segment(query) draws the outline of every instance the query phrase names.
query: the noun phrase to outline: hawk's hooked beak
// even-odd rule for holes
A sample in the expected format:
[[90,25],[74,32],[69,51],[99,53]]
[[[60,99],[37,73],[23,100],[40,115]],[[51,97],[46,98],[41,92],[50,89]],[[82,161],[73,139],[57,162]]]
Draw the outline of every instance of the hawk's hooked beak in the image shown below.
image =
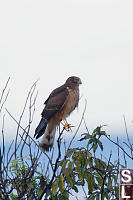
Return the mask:
[[82,84],[81,79],[79,79],[79,84]]

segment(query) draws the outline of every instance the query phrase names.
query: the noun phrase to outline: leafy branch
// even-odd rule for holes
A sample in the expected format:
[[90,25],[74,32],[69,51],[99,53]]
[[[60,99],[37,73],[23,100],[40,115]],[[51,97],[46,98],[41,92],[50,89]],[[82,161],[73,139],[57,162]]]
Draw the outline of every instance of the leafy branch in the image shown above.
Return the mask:
[[[84,118],[86,110],[87,103],[85,103],[85,107],[78,126],[71,139],[69,142],[63,139],[63,135],[65,131],[64,127],[58,129],[59,135],[57,139],[57,149],[53,148],[51,153],[42,152],[40,151],[38,142],[33,139],[33,133],[31,130],[35,113],[36,102],[38,93],[37,89],[37,81],[34,83],[29,91],[21,113],[16,120],[7,108],[6,111],[16,125],[17,126],[15,139],[11,141],[10,145],[8,147],[5,140],[5,118],[3,114],[3,107],[7,99],[9,92],[6,92],[10,79],[9,77],[1,94],[0,101],[0,116],[2,120],[0,157],[0,199],[7,200],[23,199],[33,200],[31,199],[39,200],[43,199],[47,200],[62,199],[67,200],[74,196],[77,200],[81,195],[86,199],[90,200],[99,199],[119,199],[119,194],[118,173],[120,167],[127,167],[127,158],[133,161],[132,152],[132,144],[128,134],[125,116],[124,119],[124,123],[126,132],[127,140],[123,142],[123,146],[117,136],[117,141],[112,140],[110,136],[105,132],[104,127],[106,126],[98,126],[90,133]],[[116,161],[112,161],[112,151],[110,151],[110,155],[106,159],[104,152],[103,138],[110,142],[114,147],[118,153],[116,155]],[[124,165],[121,161],[120,153],[123,153]],[[77,145],[73,148],[73,141],[77,140]],[[28,117],[27,121],[23,119],[25,113]],[[24,120],[26,122],[26,126],[22,125]],[[81,139],[77,139],[80,133]],[[123,148],[124,144],[128,148]],[[83,132],[83,128],[85,128],[84,134]]]

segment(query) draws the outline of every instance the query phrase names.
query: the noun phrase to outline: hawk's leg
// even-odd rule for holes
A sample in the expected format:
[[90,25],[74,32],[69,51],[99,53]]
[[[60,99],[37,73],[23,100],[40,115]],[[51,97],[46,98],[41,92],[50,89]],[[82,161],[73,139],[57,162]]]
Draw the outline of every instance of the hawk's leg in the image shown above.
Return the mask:
[[67,120],[63,118],[62,120],[64,123],[64,127],[66,131],[71,131],[70,123],[69,125],[67,121]]

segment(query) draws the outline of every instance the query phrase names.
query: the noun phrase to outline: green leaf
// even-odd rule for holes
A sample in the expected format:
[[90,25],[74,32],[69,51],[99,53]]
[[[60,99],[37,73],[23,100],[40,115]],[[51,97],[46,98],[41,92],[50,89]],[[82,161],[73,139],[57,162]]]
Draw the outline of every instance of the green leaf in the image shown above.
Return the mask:
[[66,159],[62,161],[61,165],[63,169],[65,168],[68,161],[68,159],[67,161]]
[[93,139],[92,138],[88,141],[87,148],[87,150],[89,146],[92,142],[93,144]]
[[119,186],[116,186],[115,189],[115,194],[118,199],[119,196]]
[[70,172],[71,171],[67,168],[63,168],[65,169],[62,169],[62,171],[65,176],[69,176]]
[[70,149],[66,152],[65,157],[69,158],[67,157],[71,157],[72,153],[73,155],[74,149]]
[[104,126],[105,126],[104,124],[103,126],[99,126],[95,129],[94,130],[92,134],[93,137],[96,137],[96,135],[100,135],[99,136],[103,135],[107,135],[106,132],[101,130],[103,127]]
[[94,176],[90,173],[86,173],[86,177],[85,178],[88,184],[88,189],[90,192],[91,193],[92,193],[96,185],[94,180]]
[[33,182],[29,183],[28,182],[28,187],[30,190],[34,188],[34,186]]
[[71,172],[73,168],[73,163],[75,162],[69,162],[68,164],[68,168]]
[[86,140],[92,137],[89,133],[85,133],[80,136],[85,136],[82,138],[78,140],[80,141]]
[[61,193],[62,195],[64,191],[64,179],[63,175],[60,175],[59,180],[59,189]]
[[58,178],[53,182],[52,187],[52,192],[53,196],[55,196],[58,188],[59,180]]
[[107,185],[108,189],[111,189],[112,187],[112,182],[110,178],[111,177],[108,177],[108,181]]
[[66,179],[68,183],[69,183],[71,188],[73,188],[74,184],[74,183],[71,176],[66,176]]
[[90,158],[92,158],[92,154],[87,150],[86,149],[87,156]]
[[106,136],[107,135],[105,131],[101,131],[101,135],[105,135]]
[[76,193],[78,193],[78,189],[74,184],[73,188]]
[[14,194],[9,194],[9,196],[10,196],[14,199],[18,198],[18,195]]
[[104,190],[104,195],[106,198],[107,200],[109,197],[109,193],[107,189]]
[[96,196],[97,195],[93,194],[87,199],[92,200],[96,200]]
[[97,158],[95,160],[96,168],[99,168],[101,170],[105,171],[105,170],[107,166],[108,165],[104,164],[106,163],[101,160]]
[[93,158],[89,158],[91,159],[88,159],[88,163],[91,168],[93,165]]
[[97,182],[98,180],[98,185],[101,186],[102,186],[103,182],[103,180],[101,176],[99,175],[97,176],[96,177]]
[[115,184],[119,183],[118,182],[117,177],[117,175],[112,175],[112,177],[114,180]]
[[40,187],[37,189],[37,193],[39,197],[42,193],[42,189]]
[[101,142],[102,141],[97,140],[97,142],[101,150],[103,151],[103,146]]
[[69,194],[68,193],[64,195],[63,193],[63,195],[61,194],[58,195],[58,198],[54,199],[57,200],[57,199],[60,200],[69,200]]
[[94,145],[93,143],[93,152],[95,153],[97,149],[98,146],[96,142]]
[[97,126],[99,127],[95,128],[92,134],[93,137],[96,137],[94,136],[99,135],[101,128],[101,126]]

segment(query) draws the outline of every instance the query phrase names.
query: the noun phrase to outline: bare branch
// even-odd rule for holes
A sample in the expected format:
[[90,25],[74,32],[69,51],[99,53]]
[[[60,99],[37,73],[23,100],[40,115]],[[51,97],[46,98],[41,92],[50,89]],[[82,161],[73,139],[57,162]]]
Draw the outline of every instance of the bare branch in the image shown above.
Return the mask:
[[123,116],[124,122],[126,133],[127,139],[130,146],[130,149],[132,145],[131,145],[128,132],[126,121],[124,114]]
[[[10,77],[9,77],[3,90],[2,89],[2,93],[0,99],[0,106],[1,104],[0,109],[0,113],[1,113],[3,106],[6,101],[9,94],[9,89],[8,91],[5,97],[5,98],[4,97],[5,92],[7,88],[8,84],[10,80]],[[3,99],[3,98],[5,99],[3,100]],[[2,99],[3,101],[2,103]]]

